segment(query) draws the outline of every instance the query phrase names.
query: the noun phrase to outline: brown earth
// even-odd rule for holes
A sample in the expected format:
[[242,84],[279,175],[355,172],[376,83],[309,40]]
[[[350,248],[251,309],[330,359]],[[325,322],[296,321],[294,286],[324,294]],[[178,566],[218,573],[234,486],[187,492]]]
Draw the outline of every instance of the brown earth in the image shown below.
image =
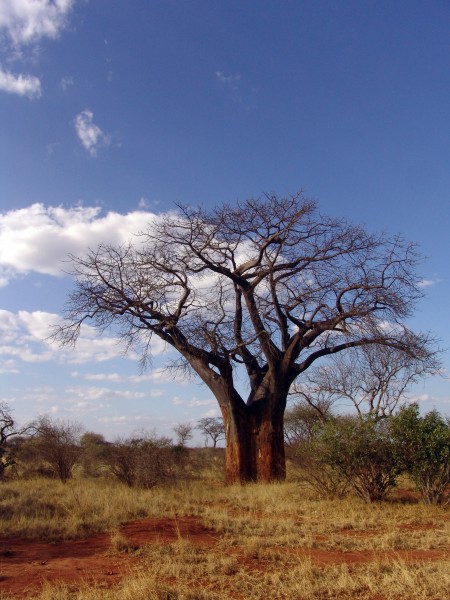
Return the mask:
[[[210,547],[215,544],[219,536],[216,532],[205,527],[197,517],[176,517],[174,518],[154,519],[148,518],[125,525],[118,530],[124,537],[131,552],[122,552],[114,551],[110,534],[103,534],[80,540],[54,543],[44,543],[12,538],[0,538],[0,596],[3,592],[14,598],[31,598],[39,592],[45,582],[72,585],[94,582],[109,586],[115,585],[128,572],[139,563],[139,556],[132,551],[149,544],[165,542],[170,543],[183,538],[198,546]],[[415,561],[444,559],[450,557],[450,549],[443,550],[382,552],[367,552],[314,549],[277,549],[283,552],[294,553],[300,557],[308,557],[317,565],[366,563],[376,560],[380,557]],[[267,560],[252,559],[247,556],[242,561],[249,569],[258,569],[267,568]]]
[[[12,538],[0,538],[0,594],[4,592],[15,598],[29,598],[38,593],[45,582],[72,584],[84,582],[104,582],[108,585],[113,585],[135,565],[139,562],[139,557],[130,553],[113,551],[110,534],[103,534],[81,540],[52,543],[44,543]],[[217,535],[203,526],[200,520],[194,517],[180,517],[171,519],[143,519],[126,525],[120,528],[120,532],[126,539],[131,549],[147,544],[176,541],[180,536],[189,539],[193,544],[206,546],[211,545],[217,540]]]

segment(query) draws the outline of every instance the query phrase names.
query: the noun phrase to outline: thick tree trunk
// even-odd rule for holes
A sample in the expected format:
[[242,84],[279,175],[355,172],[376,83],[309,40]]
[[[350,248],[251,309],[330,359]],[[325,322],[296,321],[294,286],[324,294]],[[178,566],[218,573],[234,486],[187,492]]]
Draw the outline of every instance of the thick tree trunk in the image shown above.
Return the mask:
[[242,404],[237,406],[229,404],[226,408],[222,407],[226,433],[226,471],[227,481],[231,483],[238,482],[262,481],[267,482],[284,480],[286,475],[284,441],[283,420],[285,401],[271,398],[264,398],[248,406]]

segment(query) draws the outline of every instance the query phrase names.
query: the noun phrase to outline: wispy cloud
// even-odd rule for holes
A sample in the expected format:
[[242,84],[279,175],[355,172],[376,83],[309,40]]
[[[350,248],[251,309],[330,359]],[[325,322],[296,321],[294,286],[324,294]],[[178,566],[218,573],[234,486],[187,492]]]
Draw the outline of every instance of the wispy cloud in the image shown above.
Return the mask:
[[175,396],[171,399],[171,403],[176,406],[185,405],[189,407],[198,407],[215,405],[216,401],[213,399],[200,399],[196,397],[188,398],[180,398],[179,396]]
[[428,287],[433,286],[441,282],[442,280],[438,278],[431,279],[427,279],[425,278],[420,281],[419,280],[418,286],[421,287]]
[[[117,373],[111,373],[107,374],[103,373],[98,373],[96,374],[86,374],[85,379],[89,381],[100,381],[115,382],[119,382],[125,379]],[[78,372],[72,375],[74,376],[78,376]]]
[[228,75],[221,71],[216,71],[215,75],[217,80],[222,84],[227,86],[233,89],[236,89],[237,85],[241,78],[241,75],[238,73]]
[[76,386],[78,387],[67,388],[64,393],[71,397],[75,397],[78,401],[93,401],[97,402],[101,400],[124,399],[129,400],[143,399],[148,397],[148,394],[141,392],[125,390],[113,389],[105,387],[94,387]]
[[0,28],[16,46],[33,43],[44,37],[55,39],[66,25],[68,16],[76,0],[0,0]]
[[67,91],[66,90],[71,87],[75,84],[73,77],[69,76],[64,76],[60,81],[60,86],[63,91]]
[[[54,362],[66,364],[81,364],[102,362],[124,356],[122,349],[117,338],[105,335],[99,337],[96,331],[88,326],[83,326],[76,348],[59,348],[56,344],[52,344],[48,339],[54,325],[60,322],[60,318],[57,314],[40,311],[20,311],[16,313],[0,309],[0,355],[3,365],[9,361],[10,367],[9,372],[16,370],[19,363],[35,363]],[[130,353],[126,356],[132,360],[138,359],[135,354]],[[155,348],[156,353],[163,350],[163,343]]]
[[[3,43],[3,48],[9,60],[16,60],[22,57],[25,47],[36,49],[36,45],[40,39],[47,38],[56,39],[67,23],[68,16],[76,0],[0,0],[0,39]],[[0,66],[0,91],[30,98],[39,98],[42,93],[40,79],[33,75],[20,73],[14,74],[4,70]]]
[[91,156],[96,156],[99,148],[107,146],[110,144],[110,138],[93,121],[93,112],[89,109],[85,109],[75,117],[74,124],[77,135],[83,146]]
[[213,399],[207,399],[203,400],[195,397],[188,402],[188,406],[191,407],[195,407],[206,406],[215,405],[216,401]]
[[120,425],[130,423],[135,423],[135,422],[139,423],[151,420],[151,417],[147,415],[121,415],[117,416],[112,416],[100,417],[98,420],[99,423],[116,425]]
[[246,110],[252,110],[256,107],[255,100],[258,93],[258,89],[254,87],[249,87],[248,83],[242,77],[240,73],[226,73],[222,71],[216,71],[215,76],[216,80],[221,88],[225,91],[232,101]]
[[[86,381],[96,381],[122,383],[123,382],[137,384],[151,382],[160,384],[171,383],[175,382],[180,385],[186,383],[186,379],[181,376],[176,377],[176,373],[164,368],[151,369],[151,372],[144,374],[124,376],[117,373],[88,373],[82,376]],[[73,377],[79,377],[80,373],[76,372],[71,373]],[[155,341],[158,345],[158,341],[155,338]]]
[[0,67],[0,90],[8,93],[31,98],[39,98],[41,95],[41,82],[36,76],[20,74],[16,75],[4,70]]

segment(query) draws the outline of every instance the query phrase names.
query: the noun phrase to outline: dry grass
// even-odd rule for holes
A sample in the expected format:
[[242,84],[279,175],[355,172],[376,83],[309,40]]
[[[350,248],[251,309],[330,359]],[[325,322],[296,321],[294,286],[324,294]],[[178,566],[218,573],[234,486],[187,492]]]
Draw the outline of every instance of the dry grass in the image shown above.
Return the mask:
[[[109,589],[102,584],[71,587],[45,585],[38,600],[180,600],[270,599],[443,600],[449,599],[450,581],[450,515],[447,509],[419,504],[383,503],[368,505],[355,498],[334,501],[319,499],[293,482],[279,485],[226,486],[217,481],[195,482],[168,489],[136,490],[111,482],[79,479],[64,485],[58,482],[38,480],[5,483],[0,486],[0,515],[3,535],[42,539],[69,539],[103,531],[111,532],[111,549],[116,555],[136,550],[118,529],[120,524],[144,517],[167,517],[195,515],[218,533],[214,546],[197,546],[180,533],[176,542],[144,545],[139,547],[137,567],[125,577],[117,587]],[[417,553],[426,551],[447,551],[447,556],[428,561]],[[356,559],[348,562],[350,554]]]
[[39,600],[223,600],[230,598],[260,600],[274,599],[299,600],[348,600],[352,599],[365,600],[384,599],[447,600],[450,583],[448,562],[406,562],[401,560],[381,559],[362,565],[342,565],[317,566],[307,558],[267,563],[256,569],[231,557],[225,557],[179,542],[168,546],[155,546],[142,561],[141,566],[125,578],[118,587],[111,589],[101,586],[81,586],[76,589],[65,586],[58,587],[47,586],[39,596]]

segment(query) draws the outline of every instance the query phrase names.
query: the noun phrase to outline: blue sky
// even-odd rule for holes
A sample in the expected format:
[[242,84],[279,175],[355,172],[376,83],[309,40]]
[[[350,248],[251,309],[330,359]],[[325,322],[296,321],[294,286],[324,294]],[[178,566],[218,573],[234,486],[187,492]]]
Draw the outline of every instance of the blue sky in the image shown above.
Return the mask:
[[[426,297],[420,304],[412,324],[419,330],[433,330],[446,348],[450,348],[448,238],[450,218],[450,1],[414,1],[197,0],[1,0],[0,15],[0,400],[8,402],[21,423],[41,413],[78,421],[110,438],[144,427],[170,436],[172,425],[219,413],[210,392],[199,384],[169,381],[158,345],[152,369],[140,376],[136,356],[123,357],[112,335],[98,339],[88,333],[75,351],[61,350],[44,341],[50,324],[60,315],[72,282],[63,273],[68,252],[79,254],[103,241],[121,241],[142,227],[149,213],[170,211],[176,202],[212,206],[274,191],[283,196],[303,188],[307,196],[317,199],[321,211],[365,224],[370,231],[384,230],[417,242],[427,259],[421,269]],[[450,386],[447,377],[427,379],[411,392],[426,411],[434,407],[450,414]],[[450,360],[446,353],[443,364],[448,371]]]

